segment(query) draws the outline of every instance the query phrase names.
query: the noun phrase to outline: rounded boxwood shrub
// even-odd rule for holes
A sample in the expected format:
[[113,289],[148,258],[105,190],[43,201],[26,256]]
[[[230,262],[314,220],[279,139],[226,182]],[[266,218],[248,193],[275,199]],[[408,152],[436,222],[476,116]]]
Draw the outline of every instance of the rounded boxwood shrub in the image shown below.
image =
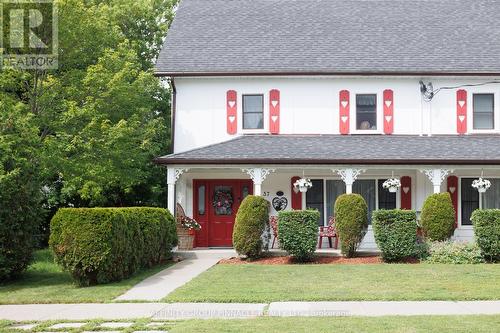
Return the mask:
[[320,217],[320,213],[316,210],[296,210],[292,211],[280,211],[278,214],[278,237],[280,248],[286,251],[298,261],[309,261],[313,256],[316,248],[318,231],[318,221]]
[[248,195],[242,202],[237,213],[233,234],[233,245],[237,253],[252,259],[259,258],[262,254],[264,244],[262,236],[269,232],[269,202],[262,197],[258,196]]
[[487,261],[494,262],[500,261],[500,209],[488,209],[484,210],[475,210],[471,217],[473,224],[475,238],[476,242],[480,249],[483,256]]
[[424,202],[421,215],[421,222],[424,235],[429,241],[443,241],[448,239],[453,235],[455,220],[455,212],[450,195],[447,191],[446,193],[439,193],[430,195]]
[[51,232],[49,244],[55,255],[56,262],[72,275],[79,285],[85,286],[116,281],[129,277],[142,267],[147,267],[157,264],[171,256],[171,250],[177,240],[174,218],[166,209],[139,207],[135,208],[60,208],[51,221]]
[[367,208],[367,204],[361,195],[357,194],[343,194],[338,197],[335,203],[334,209],[335,213],[336,227],[340,242],[342,255],[343,254],[348,257],[353,257],[368,227]]
[[384,261],[390,262],[402,260],[415,255],[417,240],[417,228],[416,215],[415,211],[395,209],[393,210],[378,210],[373,212],[372,224],[377,245],[382,252],[382,257]]

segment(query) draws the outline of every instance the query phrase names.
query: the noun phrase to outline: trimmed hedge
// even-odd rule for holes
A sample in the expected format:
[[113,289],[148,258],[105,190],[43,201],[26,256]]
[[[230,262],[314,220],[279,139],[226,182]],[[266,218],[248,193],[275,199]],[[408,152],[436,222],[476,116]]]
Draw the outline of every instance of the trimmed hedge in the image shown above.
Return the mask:
[[263,236],[265,232],[269,233],[269,209],[270,205],[268,201],[262,197],[258,196],[248,195],[242,202],[237,213],[235,224],[233,231],[233,244],[235,249],[238,254],[253,259],[260,257],[262,255],[263,245]]
[[492,262],[496,262],[500,261],[500,209],[487,209],[483,210],[475,210],[471,217],[473,224],[475,239],[485,260]]
[[372,224],[377,245],[382,252],[382,257],[384,261],[390,262],[402,260],[415,255],[417,240],[417,231],[416,212],[411,210],[405,210],[396,209],[392,210],[378,210],[373,212]]
[[421,222],[424,235],[429,241],[444,241],[450,238],[454,232],[455,216],[455,212],[450,195],[447,191],[446,193],[439,193],[430,195],[424,202],[421,215]]
[[367,204],[361,195],[357,194],[343,194],[338,197],[334,207],[336,223],[336,227],[341,246],[341,253],[350,258],[354,256],[359,245],[366,232],[368,226],[367,209]]
[[296,210],[292,211],[280,211],[278,214],[278,237],[280,248],[286,251],[298,261],[307,261],[312,258],[316,249],[318,230],[318,226],[317,222],[320,217],[320,213],[316,210]]
[[99,284],[121,280],[130,276],[142,267],[151,267],[171,257],[171,248],[177,244],[176,228],[174,218],[167,210],[159,208],[138,207],[136,208],[63,208],[58,210],[51,222],[51,232],[49,244],[55,255],[56,262],[69,272],[79,285],[84,286]]

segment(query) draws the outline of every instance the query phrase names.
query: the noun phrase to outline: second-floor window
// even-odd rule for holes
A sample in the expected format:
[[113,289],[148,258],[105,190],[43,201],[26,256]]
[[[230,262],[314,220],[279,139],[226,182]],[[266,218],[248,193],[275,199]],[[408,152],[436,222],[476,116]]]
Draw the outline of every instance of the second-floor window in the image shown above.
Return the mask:
[[264,129],[263,103],[263,95],[243,95],[243,129]]
[[494,129],[494,94],[473,94],[473,129]]
[[377,94],[356,94],[356,125],[357,130],[377,130]]

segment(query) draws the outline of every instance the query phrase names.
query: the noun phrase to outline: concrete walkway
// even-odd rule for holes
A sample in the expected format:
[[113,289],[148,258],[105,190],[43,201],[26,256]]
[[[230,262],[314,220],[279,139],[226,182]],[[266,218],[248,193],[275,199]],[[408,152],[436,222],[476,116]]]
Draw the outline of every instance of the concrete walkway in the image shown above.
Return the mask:
[[[459,315],[500,314],[500,301],[463,301],[459,302],[443,301],[406,302],[274,302],[270,304],[228,303],[123,303],[97,304],[4,305],[0,306],[0,319],[19,321],[69,320],[86,320],[99,319],[110,320],[146,318],[151,318],[156,320],[223,318],[227,319],[236,318],[249,318],[268,315],[284,317],[297,316],[374,316],[397,315],[407,316],[418,315]],[[266,314],[265,309],[269,306]]]
[[217,263],[221,259],[236,256],[235,250],[199,250],[193,251],[174,252],[174,256],[183,258],[184,260],[144,280],[116,299],[118,301],[159,301],[165,297],[174,290],[188,282]]

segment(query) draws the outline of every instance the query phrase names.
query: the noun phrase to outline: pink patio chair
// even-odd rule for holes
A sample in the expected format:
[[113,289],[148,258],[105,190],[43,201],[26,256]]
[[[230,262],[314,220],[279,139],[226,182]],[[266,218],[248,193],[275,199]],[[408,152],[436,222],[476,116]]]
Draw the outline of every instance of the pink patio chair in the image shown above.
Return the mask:
[[274,248],[274,245],[276,240],[278,236],[278,220],[277,216],[270,216],[269,222],[272,230],[273,235],[273,239],[271,248]]
[[324,227],[324,226],[319,227],[319,235],[318,248],[322,248],[322,243],[323,237],[327,237],[328,239],[329,245],[331,249],[332,247],[332,239],[335,238],[335,242],[334,247],[336,250],[338,247],[338,236],[336,230],[335,224],[335,220],[334,216],[329,218],[328,226]]

